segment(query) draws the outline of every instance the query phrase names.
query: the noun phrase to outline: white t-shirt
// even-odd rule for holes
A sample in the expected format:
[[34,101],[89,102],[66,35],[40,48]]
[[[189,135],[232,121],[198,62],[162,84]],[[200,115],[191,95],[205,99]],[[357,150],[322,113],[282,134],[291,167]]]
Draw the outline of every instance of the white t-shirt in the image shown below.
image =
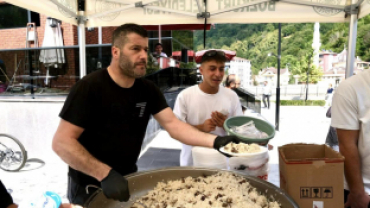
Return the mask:
[[[166,53],[162,52],[161,53],[159,56],[161,57],[167,57]],[[157,53],[158,52],[153,52],[154,57],[155,56],[158,56]]]
[[[358,147],[361,161],[363,181],[366,192],[370,195],[370,70],[367,70],[346,80],[340,84],[333,97],[331,126],[339,129],[352,130],[358,130],[360,131],[358,143]],[[344,184],[345,189],[349,189],[346,181]]]
[[[214,111],[222,112],[223,111],[228,112],[228,117],[243,115],[239,98],[235,92],[229,89],[220,86],[218,93],[214,94],[210,94],[204,93],[197,84],[184,90],[179,94],[175,103],[174,110],[175,115],[181,120],[191,125],[199,125],[204,123],[204,121],[211,118],[211,113]],[[180,157],[180,166],[190,166],[193,164],[192,153],[192,146],[187,145],[183,144],[183,145]],[[226,134],[223,128],[216,127],[215,131],[209,132],[216,135],[223,136]]]
[[271,86],[267,85],[263,87],[263,94],[266,95],[271,95]]

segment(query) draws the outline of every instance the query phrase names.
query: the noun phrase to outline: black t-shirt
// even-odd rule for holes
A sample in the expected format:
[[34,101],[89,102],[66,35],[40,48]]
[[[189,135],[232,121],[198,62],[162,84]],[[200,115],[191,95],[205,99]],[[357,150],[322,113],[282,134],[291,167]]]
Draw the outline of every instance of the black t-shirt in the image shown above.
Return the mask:
[[0,180],[0,208],[5,208],[14,203],[13,202],[11,195],[7,192],[7,190]]
[[[164,97],[158,88],[150,81],[143,79],[136,79],[131,88],[123,88],[117,85],[111,78],[106,68],[92,73],[76,83],[72,88],[61,112],[59,116],[63,119],[73,124],[85,128],[78,140],[86,149],[90,153],[101,162],[105,163],[123,175],[137,171],[136,163],[140,152],[142,143],[150,116],[160,112],[168,106]],[[69,174],[75,182],[83,186],[90,184],[101,185],[96,179],[74,169],[69,166]]]

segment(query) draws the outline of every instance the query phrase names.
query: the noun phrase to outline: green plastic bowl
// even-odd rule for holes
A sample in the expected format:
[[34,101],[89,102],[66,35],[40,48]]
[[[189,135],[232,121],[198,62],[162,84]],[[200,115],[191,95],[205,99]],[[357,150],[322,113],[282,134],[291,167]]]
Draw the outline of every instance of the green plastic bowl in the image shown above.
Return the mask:
[[[267,122],[263,120],[252,117],[244,116],[234,116],[236,117],[231,117],[227,119],[224,123],[224,128],[227,134],[236,136],[246,143],[250,143],[267,144],[269,140],[273,138],[275,135],[275,130],[273,126]],[[253,120],[255,125],[257,129],[268,134],[268,137],[263,139],[249,138],[241,134],[236,133],[231,131],[231,127],[236,126],[240,126],[252,120]]]

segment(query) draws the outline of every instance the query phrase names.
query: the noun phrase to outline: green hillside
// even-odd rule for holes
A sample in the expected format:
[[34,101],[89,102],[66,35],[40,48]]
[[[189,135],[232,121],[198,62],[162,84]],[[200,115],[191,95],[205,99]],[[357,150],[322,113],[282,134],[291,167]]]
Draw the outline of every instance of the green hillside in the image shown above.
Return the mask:
[[[276,58],[266,56],[270,52],[277,54],[278,32],[278,24],[269,24],[218,24],[207,33],[206,49],[217,48],[233,50],[237,51],[237,56],[245,58],[250,60],[252,65],[253,73],[257,74],[259,70],[268,66],[272,66],[277,67]],[[282,24],[282,60],[281,67],[285,68],[286,64],[289,64],[289,68],[295,70],[294,74],[301,74],[307,64],[309,54],[312,54],[312,46],[314,23],[303,23],[301,24]],[[348,38],[348,23],[320,23],[321,42],[322,44],[321,49],[331,50],[335,52],[341,52],[347,44]],[[359,20],[358,24],[357,47],[356,55],[361,57],[363,61],[370,61],[370,15]],[[203,31],[194,31],[194,46],[196,51],[203,49]]]

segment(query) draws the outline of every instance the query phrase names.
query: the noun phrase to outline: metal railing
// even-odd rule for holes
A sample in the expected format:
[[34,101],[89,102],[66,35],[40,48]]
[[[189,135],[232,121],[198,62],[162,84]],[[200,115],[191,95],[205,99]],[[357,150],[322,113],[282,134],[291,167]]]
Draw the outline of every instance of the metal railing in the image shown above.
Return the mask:
[[245,89],[241,88],[236,88],[235,91],[239,97],[242,105],[243,106],[257,113],[261,113],[261,99],[254,94]]
[[[47,96],[65,96],[69,94],[70,89],[80,78],[79,62],[80,60],[78,46],[66,46],[62,47],[25,48],[17,49],[0,49],[0,67],[3,69],[0,72],[0,95],[2,98],[11,97],[22,97],[41,98]],[[86,46],[86,62],[87,74],[91,73],[99,69],[108,67],[111,61],[111,44],[92,44]],[[147,71],[148,75],[156,73],[167,68],[178,68],[190,65],[185,64],[174,59],[162,57],[154,58],[149,55],[151,61],[150,66],[148,60]],[[64,53],[65,63],[57,68],[51,67],[48,71],[43,62],[39,62],[40,50],[54,50],[56,49],[63,49]],[[162,86],[165,81],[161,81],[158,79],[165,79],[167,72],[162,72],[157,78],[157,83]],[[177,80],[187,82],[188,77],[178,78],[172,78],[170,84],[177,83]],[[32,61],[25,64],[26,54],[30,55]],[[175,72],[172,77],[180,76],[181,72]]]

